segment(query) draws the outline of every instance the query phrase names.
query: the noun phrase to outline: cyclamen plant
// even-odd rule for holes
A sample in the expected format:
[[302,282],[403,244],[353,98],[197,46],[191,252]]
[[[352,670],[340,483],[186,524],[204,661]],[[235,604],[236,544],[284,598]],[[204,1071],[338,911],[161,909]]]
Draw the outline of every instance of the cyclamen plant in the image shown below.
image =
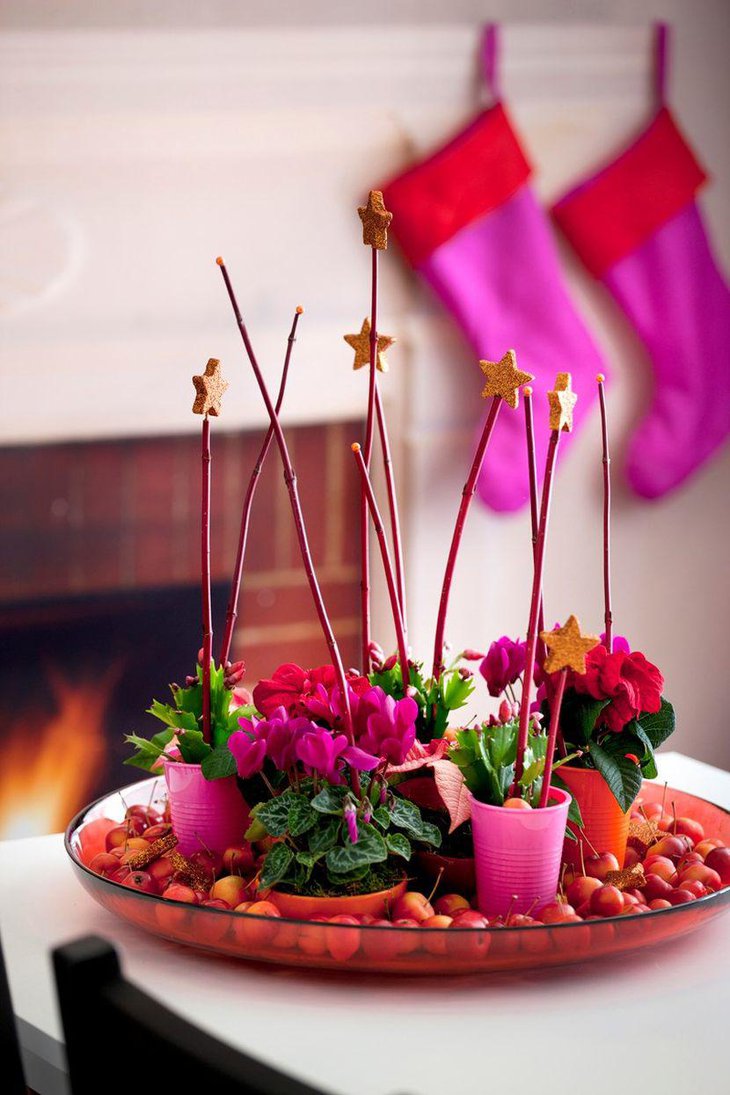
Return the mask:
[[[259,776],[269,793],[252,808],[253,824],[246,835],[250,841],[270,837],[275,841],[266,855],[259,881],[262,887],[288,888],[300,893],[370,892],[384,888],[399,878],[412,853],[412,841],[432,847],[440,845],[441,835],[436,827],[423,820],[418,807],[396,796],[387,783],[387,765],[401,763],[415,740],[416,703],[409,696],[396,701],[376,686],[349,693],[356,740],[337,730],[343,716],[338,686],[327,688],[321,678],[327,674],[309,671],[321,679],[315,684],[306,673],[303,678],[289,665],[278,679],[298,680],[305,690],[288,690],[288,708],[281,704],[263,718],[248,716],[240,718],[240,729],[229,737],[228,748],[235,770],[245,781]],[[269,680],[259,692],[265,707],[274,694]]]

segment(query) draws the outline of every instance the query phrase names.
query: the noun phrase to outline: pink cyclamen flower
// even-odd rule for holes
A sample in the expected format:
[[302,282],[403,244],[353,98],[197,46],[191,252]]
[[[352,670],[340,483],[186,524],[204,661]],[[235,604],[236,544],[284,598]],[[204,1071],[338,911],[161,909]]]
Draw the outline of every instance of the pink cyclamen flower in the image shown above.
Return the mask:
[[500,696],[507,686],[513,684],[518,678],[525,668],[526,643],[519,640],[513,640],[506,636],[502,636],[499,640],[492,643],[485,657],[479,666],[479,670],[486,681],[490,695],[496,697]]
[[361,749],[354,746],[350,746],[346,734],[333,734],[325,728],[313,726],[311,730],[303,734],[296,742],[296,754],[298,759],[310,773],[316,773],[321,777],[334,784],[340,784],[344,782],[342,771],[345,763],[359,770],[372,770],[378,765],[378,758],[367,754]]
[[353,716],[358,744],[369,753],[374,754],[394,765],[401,765],[415,741],[418,705],[411,697],[407,696],[399,700],[385,694],[381,687],[376,687],[360,696],[353,710]]
[[359,835],[358,833],[356,808],[352,802],[349,801],[345,803],[343,812],[345,822],[347,827],[350,840],[352,844],[357,844]]
[[231,734],[228,740],[228,748],[235,758],[238,773],[241,778],[248,778],[262,770],[266,755],[266,741],[247,730],[240,730]]

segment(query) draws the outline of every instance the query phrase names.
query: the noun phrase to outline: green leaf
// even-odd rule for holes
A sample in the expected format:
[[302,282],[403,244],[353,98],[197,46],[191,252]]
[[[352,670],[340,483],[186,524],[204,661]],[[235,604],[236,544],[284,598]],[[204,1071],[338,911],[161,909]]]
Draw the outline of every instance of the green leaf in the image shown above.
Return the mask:
[[267,854],[260,876],[260,887],[265,889],[276,886],[287,874],[294,859],[294,852],[284,843],[276,843]]
[[671,703],[662,697],[660,709],[656,714],[642,713],[639,718],[639,724],[651,744],[653,749],[657,749],[675,730],[675,713]]
[[456,672],[449,674],[449,678],[444,688],[443,695],[443,701],[444,705],[448,711],[453,711],[463,707],[474,690],[475,686],[473,678],[468,678],[465,680]]
[[251,810],[257,821],[264,825],[269,835],[276,837],[282,836],[287,832],[288,824],[289,810],[293,796],[290,792],[284,792],[283,794],[264,802],[258,804]]
[[425,843],[437,848],[442,844],[442,836],[441,832],[436,825],[424,821],[422,824],[421,833],[415,838],[421,842]]
[[218,745],[202,760],[202,773],[206,779],[213,780],[227,777],[236,773],[236,764],[235,759],[226,745]]
[[298,873],[297,880],[301,877],[301,884],[306,884],[310,879],[314,868],[319,860],[324,854],[324,852],[314,855],[309,852],[301,851],[296,853],[295,858],[297,863],[300,867],[304,868],[303,872]]
[[486,728],[484,734],[488,741],[488,752],[491,763],[494,768],[504,767],[514,764],[516,758],[518,734],[518,724],[515,720],[508,723]]
[[386,830],[390,827],[391,821],[390,812],[385,804],[379,806],[373,811],[372,818],[375,823],[382,829]]
[[265,826],[254,816],[249,827],[244,835],[244,839],[250,842],[256,842],[261,840],[269,834]]
[[362,825],[360,829],[360,838],[356,844],[348,843],[334,847],[327,852],[326,859],[327,870],[339,874],[343,874],[361,867],[386,860],[388,851],[385,841],[372,825]]
[[390,815],[392,824],[416,837],[421,835],[424,825],[418,806],[405,799],[396,797],[390,810]]
[[211,753],[211,747],[205,740],[200,730],[186,730],[178,732],[178,746],[184,762],[191,764],[200,764]]
[[606,699],[598,700],[568,690],[564,697],[561,715],[561,724],[566,740],[582,744],[589,742],[593,735],[597,720],[603,710],[610,701]]
[[312,807],[320,813],[341,815],[343,811],[343,805],[345,796],[347,792],[344,787],[334,786],[327,784],[322,789],[311,801]]
[[412,849],[409,839],[402,834],[398,833],[393,833],[386,836],[386,844],[389,852],[402,858],[409,862],[412,853]]
[[602,775],[623,811],[627,811],[635,800],[639,792],[642,781],[642,773],[640,767],[630,760],[622,756],[613,756],[599,745],[593,743],[590,747],[590,755],[597,769]]
[[181,729],[193,731],[198,730],[198,720],[192,713],[177,709],[169,705],[160,703],[159,701],[154,700],[147,712],[167,725],[176,729]]
[[308,840],[309,851],[315,856],[327,851],[335,845],[337,841],[341,824],[339,818],[333,818],[325,823],[323,819],[320,823],[319,827],[310,832]]
[[360,881],[366,877],[370,871],[370,864],[364,864],[345,873],[340,873],[328,870],[328,878],[333,887],[343,887],[351,883]]
[[303,795],[294,795],[288,810],[288,828],[290,835],[294,838],[303,834],[315,826],[318,822],[321,815],[313,808],[309,800]]

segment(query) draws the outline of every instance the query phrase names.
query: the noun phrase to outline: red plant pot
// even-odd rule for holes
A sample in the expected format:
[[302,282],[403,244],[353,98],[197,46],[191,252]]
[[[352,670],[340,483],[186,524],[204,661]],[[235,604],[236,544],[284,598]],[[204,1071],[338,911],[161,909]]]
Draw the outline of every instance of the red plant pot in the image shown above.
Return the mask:
[[350,896],[318,897],[292,894],[272,889],[267,899],[276,905],[283,917],[305,920],[318,916],[331,917],[337,915],[368,915],[378,918],[386,917],[395,902],[405,893],[408,880],[404,879],[389,889],[372,893]]
[[475,866],[473,857],[456,857],[444,855],[437,852],[418,852],[415,857],[415,861],[420,873],[428,881],[433,884],[441,874],[439,892],[456,892],[468,897],[474,894],[476,890]]
[[609,852],[616,856],[620,867],[624,865],[630,816],[630,809],[624,813],[601,774],[595,770],[561,765],[558,772],[578,804],[584,824],[584,830],[587,840],[582,839],[581,830],[570,822],[568,827],[578,836],[577,842],[566,839],[563,851],[564,860],[572,865],[579,865],[581,861],[580,847],[583,843],[583,857],[594,854],[589,845],[593,845],[598,853]]

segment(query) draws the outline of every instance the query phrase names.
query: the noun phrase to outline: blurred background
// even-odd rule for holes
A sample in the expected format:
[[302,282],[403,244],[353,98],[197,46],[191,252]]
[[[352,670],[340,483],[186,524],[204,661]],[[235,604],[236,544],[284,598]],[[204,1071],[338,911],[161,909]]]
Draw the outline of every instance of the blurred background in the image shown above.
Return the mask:
[[[667,19],[674,28],[669,100],[711,180],[699,199],[720,264],[730,266],[729,7],[726,1],[428,0],[357,5],[330,0],[208,3],[3,0],[0,44],[0,372],[3,394],[0,457],[0,839],[56,831],[94,795],[135,778],[122,764],[124,732],[154,729],[145,707],[192,670],[199,642],[199,419],[191,415],[192,375],[217,356],[231,385],[214,427],[213,577],[218,633],[235,551],[241,498],[265,427],[265,413],[240,347],[214,257],[225,256],[268,380],[277,383],[293,309],[305,305],[284,414],[321,583],[347,664],[358,660],[357,496],[348,442],[361,437],[367,381],[341,336],[358,329],[369,308],[369,261],[355,210],[368,191],[450,137],[486,102],[476,55],[480,28],[486,20],[503,20],[502,85],[536,170],[533,185],[546,205],[625,146],[652,115],[652,20]],[[572,296],[612,370],[608,390],[614,458],[614,611],[616,630],[661,667],[679,719],[672,747],[717,765],[730,765],[727,697],[728,541],[727,448],[702,467],[680,490],[652,504],[631,494],[621,474],[622,454],[653,393],[647,352],[613,302],[560,244]],[[446,552],[480,414],[481,375],[457,327],[392,246],[381,262],[380,330],[397,338],[383,383],[403,511],[411,642],[417,655],[428,659]],[[250,685],[285,660],[313,666],[327,660],[299,558],[280,470],[273,451],[257,497],[234,654],[247,660]],[[474,504],[460,557],[447,634],[455,650],[525,633],[530,597],[531,545],[527,510],[505,517]],[[589,632],[602,630],[600,425],[596,406],[558,469],[544,591],[549,621],[575,612]],[[375,633],[386,649],[393,643],[383,584],[376,581]]]

